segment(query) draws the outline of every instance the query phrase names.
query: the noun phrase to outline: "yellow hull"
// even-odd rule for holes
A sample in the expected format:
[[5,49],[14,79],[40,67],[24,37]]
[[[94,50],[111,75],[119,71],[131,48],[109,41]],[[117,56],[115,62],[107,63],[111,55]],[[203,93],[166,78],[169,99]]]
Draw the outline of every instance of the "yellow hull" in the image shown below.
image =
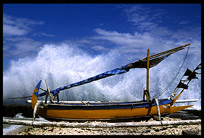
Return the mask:
[[[157,110],[157,106],[153,106],[151,107],[147,107],[128,109],[109,109],[85,110],[81,109],[73,110],[61,110],[57,109],[41,108],[38,109],[38,114],[46,118],[58,119],[67,120],[104,120],[121,119],[125,119],[132,118],[149,116],[156,115],[158,114]],[[184,109],[190,107],[194,105],[180,106],[175,106],[173,107],[168,104],[166,105],[161,105],[159,106],[160,110],[160,114],[170,114]]]

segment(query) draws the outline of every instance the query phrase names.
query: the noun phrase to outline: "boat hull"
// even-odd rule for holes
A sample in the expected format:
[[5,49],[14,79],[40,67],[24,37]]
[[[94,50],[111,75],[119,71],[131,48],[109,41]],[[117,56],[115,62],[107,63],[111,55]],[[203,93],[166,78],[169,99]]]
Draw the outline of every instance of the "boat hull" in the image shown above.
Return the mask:
[[[50,104],[46,106],[41,106],[37,111],[40,116],[51,119],[70,120],[108,120],[127,119],[141,117],[147,117],[158,114],[158,112],[156,104],[151,105],[147,102],[123,102],[119,103],[107,103],[83,105],[69,104]],[[183,106],[173,106],[175,107],[170,106],[170,104],[171,100],[160,100],[159,103],[160,114],[170,114],[184,109],[192,106],[193,105]]]

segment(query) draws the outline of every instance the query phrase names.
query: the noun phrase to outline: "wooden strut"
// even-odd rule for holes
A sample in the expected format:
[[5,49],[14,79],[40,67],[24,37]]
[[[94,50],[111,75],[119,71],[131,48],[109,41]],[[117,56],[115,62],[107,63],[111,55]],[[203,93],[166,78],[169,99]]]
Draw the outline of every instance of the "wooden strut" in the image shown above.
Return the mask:
[[55,103],[53,101],[53,97],[51,95],[48,85],[46,79],[45,81],[46,85],[48,94],[49,94],[51,103]]
[[20,120],[17,118],[13,118],[3,117],[3,124],[23,125],[31,126],[35,126],[35,127],[39,126],[44,127],[48,126],[49,127],[72,127],[72,128],[76,127],[80,128],[84,127],[93,128],[101,128],[118,127],[141,127],[156,126],[160,126],[177,125],[190,125],[201,124],[201,119],[193,120],[188,120],[170,121],[159,121],[141,122],[126,122],[116,123],[98,122],[92,122],[76,123],[61,121],[63,122],[58,122],[42,121],[38,121],[32,122],[32,119],[28,120]]
[[158,117],[159,117],[158,119],[160,122],[161,118],[160,111],[158,99],[155,99],[155,100],[157,107]]
[[38,102],[40,103],[37,102],[35,105],[33,112],[33,117],[32,121],[34,122],[36,113],[38,106],[42,103]]

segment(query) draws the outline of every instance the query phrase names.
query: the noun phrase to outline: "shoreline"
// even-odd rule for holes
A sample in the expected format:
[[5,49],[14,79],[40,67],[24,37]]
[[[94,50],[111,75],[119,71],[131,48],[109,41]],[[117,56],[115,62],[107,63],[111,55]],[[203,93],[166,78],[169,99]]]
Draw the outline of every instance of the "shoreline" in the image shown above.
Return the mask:
[[33,128],[30,126],[21,126],[13,130],[6,133],[5,135],[18,135],[19,132],[27,130],[29,128]]

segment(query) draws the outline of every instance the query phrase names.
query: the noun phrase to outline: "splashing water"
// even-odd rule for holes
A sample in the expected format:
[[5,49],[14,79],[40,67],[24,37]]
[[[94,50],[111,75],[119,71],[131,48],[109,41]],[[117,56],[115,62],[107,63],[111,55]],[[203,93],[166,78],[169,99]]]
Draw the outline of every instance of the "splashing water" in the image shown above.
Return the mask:
[[[44,80],[46,79],[48,83],[50,90],[76,82],[80,81],[118,67],[120,67],[134,61],[138,60],[138,58],[131,61],[129,61],[121,55],[115,51],[112,51],[108,53],[95,56],[92,56],[85,52],[77,48],[70,47],[68,44],[63,44],[59,45],[44,45],[38,53],[38,55],[34,58],[22,58],[15,62],[13,61],[9,69],[3,72],[3,96],[4,104],[16,104],[25,103],[25,100],[6,100],[12,97],[28,96],[32,94],[34,88],[39,80],[43,79],[41,86],[42,88],[47,89]],[[77,87],[66,90],[60,92],[60,100],[91,100],[98,101],[123,100],[127,101],[132,100],[141,100],[143,95],[143,90],[146,86],[146,69],[132,69],[127,73],[110,77]],[[152,96],[160,92],[172,79],[175,76],[176,72],[181,64],[184,55],[180,54],[173,54],[156,66],[150,69],[150,95]],[[199,80],[194,80],[189,84],[189,89],[184,91],[180,98],[181,99],[199,99],[198,103],[193,103],[197,109],[201,109],[201,77],[198,75]],[[187,67],[192,70],[200,63],[198,59],[195,58],[191,59],[189,57],[187,62],[182,69],[180,74],[171,86],[160,98],[165,98],[169,97],[181,78]],[[138,57],[143,58],[145,57]]]

